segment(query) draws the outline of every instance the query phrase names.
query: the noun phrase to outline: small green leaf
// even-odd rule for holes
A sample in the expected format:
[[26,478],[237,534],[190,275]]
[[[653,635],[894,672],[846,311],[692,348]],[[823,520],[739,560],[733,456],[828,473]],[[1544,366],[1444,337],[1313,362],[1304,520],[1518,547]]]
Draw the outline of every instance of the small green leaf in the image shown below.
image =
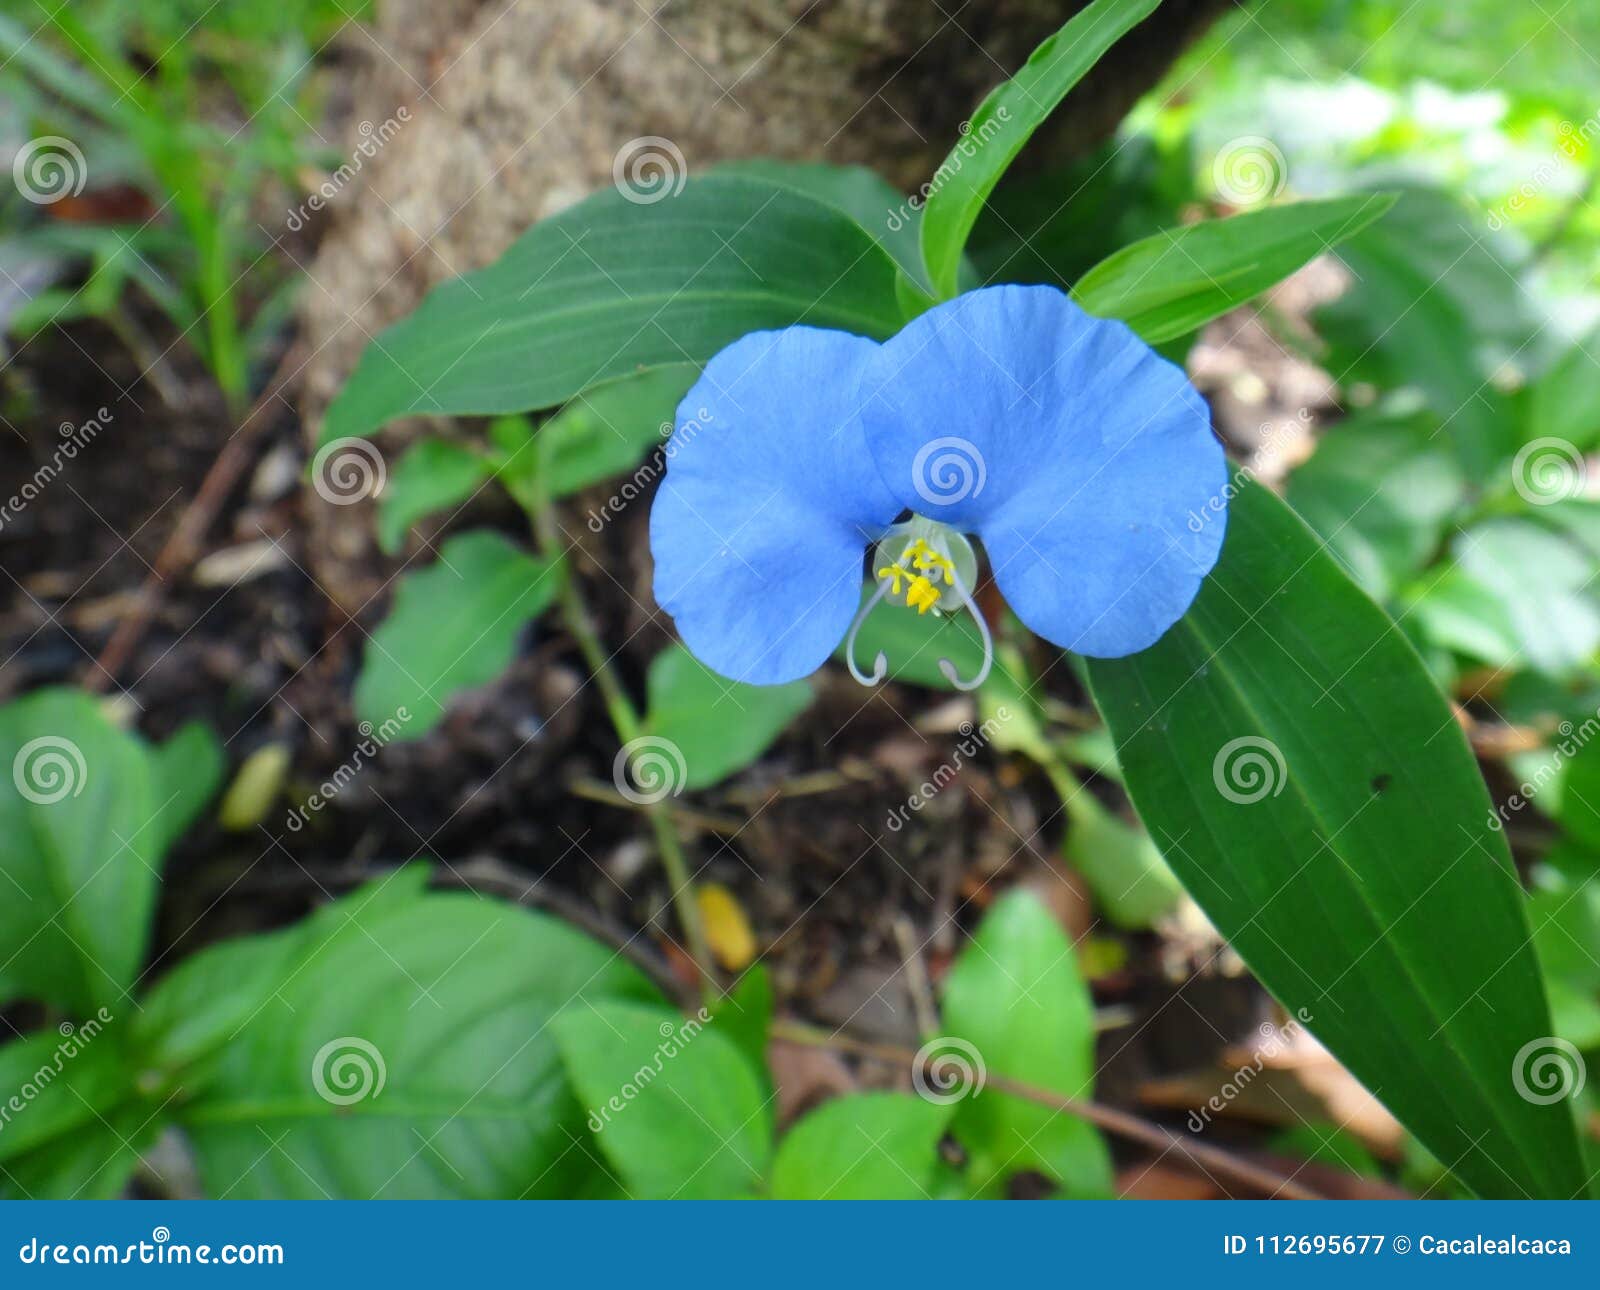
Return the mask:
[[829,1101],[800,1120],[781,1141],[772,1169],[773,1199],[812,1200],[918,1200],[931,1198],[938,1161],[937,1148],[954,1106],[900,1093],[871,1092],[843,1096]]
[[201,722],[189,722],[165,741],[150,748],[157,801],[165,804],[151,822],[151,832],[159,852],[166,852],[193,823],[219,786],[226,768],[223,749],[215,733]]
[[413,444],[402,456],[387,479],[380,497],[377,525],[380,549],[391,555],[399,551],[411,526],[430,514],[466,502],[493,472],[493,467],[482,455],[463,445],[440,439],[423,439]]
[[936,295],[946,298],[956,295],[962,252],[985,201],[1027,141],[1096,62],[1127,32],[1155,10],[1160,0],[1094,0],[1033,52],[1023,67],[1009,80],[994,88],[971,116],[968,128],[931,180],[921,228],[922,255]]
[[442,546],[436,564],[400,578],[390,614],[369,639],[353,697],[357,716],[375,727],[398,723],[397,740],[421,738],[439,722],[449,701],[459,692],[490,682],[511,662],[519,634],[552,600],[563,572],[559,566],[525,554],[496,532],[477,530],[455,536]]
[[1167,230],[1124,247],[1088,271],[1075,285],[1072,296],[1089,314],[1123,320],[1150,345],[1189,334],[1204,323],[1258,295],[1375,220],[1394,204],[1391,194],[1372,195],[1288,204]]
[[1594,576],[1593,562],[1567,540],[1532,521],[1515,518],[1490,519],[1459,535],[1452,547],[1461,572],[1499,599],[1513,628],[1520,662],[1555,676],[1568,675],[1591,659],[1600,645],[1600,611],[1590,591]]
[[756,963],[746,970],[730,992],[717,1001],[711,1010],[719,1031],[738,1047],[748,1060],[766,1090],[770,1090],[771,1083],[766,1056],[775,1004],[775,998],[770,975],[764,964]]
[[840,210],[786,187],[749,178],[707,176],[689,180],[680,193],[646,206],[607,189],[532,227],[494,264],[434,288],[417,311],[387,330],[366,349],[353,375],[326,415],[320,443],[371,433],[395,417],[417,414],[494,414],[554,407],[607,380],[660,365],[703,362],[749,331],[800,323],[885,338],[900,327],[895,263],[873,238]]
[[[567,1087],[549,1026],[558,1010],[623,998],[656,1003],[660,995],[626,960],[553,918],[469,894],[421,894],[414,872],[329,906],[263,954],[231,943],[201,953],[161,985],[160,1023],[150,1027],[149,1078],[162,1084],[193,1147],[208,1194],[248,1198],[465,1198],[573,1195],[589,1183],[596,1167],[572,1144],[583,1136],[584,1113]],[[247,1001],[205,1006],[207,994]],[[286,969],[263,998],[273,966]],[[204,1020],[185,1012],[198,1000]]]
[[634,468],[652,448],[665,443],[674,425],[678,405],[696,379],[699,367],[689,364],[672,364],[603,384],[578,395],[531,436],[531,447],[502,421],[492,431],[501,451],[500,473],[518,499],[538,498],[534,485],[541,480],[548,499],[557,499]]
[[93,698],[68,688],[38,691],[0,708],[0,764],[10,771],[0,795],[0,860],[6,893],[0,908],[0,1003],[26,997],[53,1003],[82,1018],[103,1004],[118,1011],[142,966],[164,852],[216,785],[216,740],[191,728],[160,750],[110,724]]
[[[1095,1031],[1092,998],[1078,971],[1073,948],[1052,915],[1032,893],[1019,889],[1000,898],[986,914],[973,939],[951,969],[944,991],[943,1018],[948,1037],[930,1046],[970,1069],[980,1060],[984,1070],[1081,1100],[1093,1096]],[[978,1079],[960,1102],[950,1129],[968,1151],[970,1180],[978,1194],[997,1195],[1009,1175],[1034,1167],[1052,1176],[1070,1195],[1107,1195],[1112,1183],[1110,1156],[1097,1130],[1083,1120],[1013,1094],[977,1087]]]
[[810,686],[802,680],[774,686],[757,686],[730,681],[709,670],[682,646],[675,644],[660,652],[651,663],[647,678],[646,736],[673,745],[684,770],[677,783],[690,790],[710,787],[757,760],[814,698]]
[[1564,441],[1580,452],[1589,452],[1600,446],[1600,327],[1564,354],[1530,386],[1527,427],[1524,437],[1528,442],[1548,437]]
[[1130,794],[1155,840],[1196,901],[1269,989],[1460,1178],[1485,1196],[1575,1196],[1587,1190],[1569,1105],[1525,1100],[1515,1086],[1519,1051],[1553,1032],[1519,887],[1478,770],[1451,710],[1394,624],[1354,586],[1293,513],[1261,486],[1246,483],[1232,502],[1222,557],[1188,614],[1153,647],[1128,659],[1087,661],[1093,693],[1116,738]]
[[637,1198],[720,1199],[748,1197],[757,1192],[771,1149],[772,1123],[769,1101],[738,1047],[702,1017],[686,1019],[662,1009],[619,1003],[571,1007],[556,1018],[551,1028],[576,1091],[588,1109],[588,1122],[599,1148],[619,1173],[629,1194]]

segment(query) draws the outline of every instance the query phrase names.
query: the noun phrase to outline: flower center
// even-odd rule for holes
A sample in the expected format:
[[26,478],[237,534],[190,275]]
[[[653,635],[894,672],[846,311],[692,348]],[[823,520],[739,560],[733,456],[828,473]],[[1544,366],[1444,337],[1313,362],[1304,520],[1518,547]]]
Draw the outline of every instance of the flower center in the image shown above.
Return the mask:
[[878,588],[853,622],[845,647],[850,673],[862,684],[871,685],[883,680],[887,670],[887,656],[880,650],[871,675],[863,674],[855,662],[854,647],[861,625],[881,600],[916,610],[919,616],[932,612],[935,617],[965,609],[972,614],[984,644],[985,658],[977,677],[963,681],[958,677],[954,666],[947,657],[939,660],[940,670],[959,689],[974,689],[988,675],[993,651],[988,626],[971,598],[971,589],[976,585],[977,557],[969,540],[958,531],[942,523],[915,514],[909,520],[891,527],[876,546],[872,566]]

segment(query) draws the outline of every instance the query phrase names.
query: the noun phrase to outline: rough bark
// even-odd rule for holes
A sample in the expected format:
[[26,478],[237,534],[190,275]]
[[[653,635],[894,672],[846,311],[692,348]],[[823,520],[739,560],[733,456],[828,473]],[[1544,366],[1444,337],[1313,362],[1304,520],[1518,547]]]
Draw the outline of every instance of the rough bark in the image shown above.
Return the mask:
[[[348,145],[384,135],[383,124],[408,117],[333,200],[300,312],[311,355],[304,372],[303,409],[310,434],[370,338],[413,308],[431,285],[491,260],[531,223],[611,181],[613,160],[625,143],[646,134],[672,139],[694,171],[721,159],[758,155],[867,164],[908,190],[930,175],[976,102],[1082,3],[1064,0],[512,0],[382,0],[374,27],[347,36],[353,72]],[[1169,0],[1089,76],[1031,151],[1032,158],[1069,156],[1106,138],[1135,99],[1157,81],[1179,52],[1231,0]],[[330,507],[308,492],[313,572],[335,603],[352,614],[365,607],[382,584],[383,565],[372,549],[367,505]]]

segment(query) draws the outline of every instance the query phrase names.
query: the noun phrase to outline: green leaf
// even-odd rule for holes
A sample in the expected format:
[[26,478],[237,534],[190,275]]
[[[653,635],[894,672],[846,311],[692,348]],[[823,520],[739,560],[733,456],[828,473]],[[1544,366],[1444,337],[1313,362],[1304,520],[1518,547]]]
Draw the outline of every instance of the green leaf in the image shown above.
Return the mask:
[[672,364],[610,382],[580,394],[531,436],[531,452],[503,422],[491,430],[503,454],[499,470],[518,499],[538,498],[534,485],[540,480],[548,497],[554,500],[631,469],[654,447],[665,443],[674,423],[678,405],[697,377],[699,367],[688,364]]
[[772,1169],[773,1199],[814,1200],[918,1200],[931,1198],[939,1142],[954,1106],[894,1092],[869,1092],[840,1097],[827,1102],[801,1119],[781,1141]]
[[[177,737],[165,754],[111,724],[90,696],[68,689],[41,690],[0,708],[0,762],[10,773],[0,793],[0,860],[6,892],[0,910],[0,1003],[24,997],[55,1004],[80,1017],[103,1004],[119,1011],[143,963],[164,852],[216,784],[216,741],[190,730]],[[191,782],[179,781],[173,752],[191,757]]]
[[225,757],[220,741],[210,728],[199,722],[189,722],[164,742],[151,747],[151,762],[157,801],[164,804],[151,823],[151,831],[158,853],[168,851],[198,817],[221,783],[225,768]]
[[1500,600],[1518,646],[1517,661],[1557,677],[1569,674],[1592,658],[1600,644],[1600,610],[1589,591],[1594,575],[1593,562],[1566,540],[1530,520],[1497,517],[1460,534],[1453,545],[1457,566],[1466,576]]
[[[571,1195],[585,1184],[594,1167],[572,1143],[583,1134],[583,1112],[566,1085],[549,1026],[559,1009],[623,998],[655,1002],[660,996],[624,959],[553,918],[467,894],[422,894],[409,876],[328,906],[278,947],[263,953],[229,944],[200,954],[167,982],[149,1063],[174,1094],[178,1118],[193,1145],[207,1194],[247,1198],[449,1198]],[[246,1006],[219,1002],[199,1024],[183,1016],[183,1001],[204,999],[246,993]],[[274,961],[287,969],[264,998],[259,995]]]
[[113,1027],[119,1023],[105,1008],[78,1027],[52,1028],[0,1045],[0,1198],[71,1198],[82,1194],[103,1195],[118,1193],[134,1165],[138,1153],[124,1148],[113,1129],[121,1105],[132,1096],[132,1074]]
[[775,1005],[775,996],[769,972],[763,964],[757,963],[746,970],[732,989],[714,1004],[712,1012],[719,1031],[738,1047],[750,1063],[765,1091],[770,1091],[771,1083],[766,1056]]
[[589,1108],[589,1124],[601,1151],[617,1170],[629,1194],[637,1198],[721,1199],[752,1196],[759,1187],[771,1148],[772,1125],[769,1101],[738,1047],[701,1017],[686,1019],[662,1009],[612,1003],[573,1006],[553,1022],[554,1037],[578,1095]]
[[646,739],[670,744],[683,768],[674,781],[689,790],[709,787],[756,761],[813,699],[811,687],[802,680],[774,686],[757,686],[730,681],[709,670],[682,646],[674,643],[655,657],[647,675]]
[[[954,690],[939,668],[939,660],[949,658],[960,677],[975,677],[983,665],[984,655],[982,641],[968,614],[944,615],[920,614],[892,604],[880,603],[860,628],[855,650],[859,665],[869,673],[879,651],[886,655],[888,680],[936,689]],[[864,608],[874,589],[868,585],[862,591],[861,604]],[[843,644],[834,656],[841,663],[847,660]]]
[[347,385],[327,412],[321,442],[370,433],[396,417],[415,414],[487,414],[553,407],[608,379],[664,364],[701,363],[749,331],[804,323],[883,338],[897,330],[902,319],[895,298],[896,266],[873,238],[837,209],[783,186],[750,179],[709,176],[690,180],[679,194],[652,205],[638,205],[618,190],[606,190],[534,226],[492,265],[434,288],[416,312],[387,330],[368,347]]
[[761,158],[721,163],[714,173],[750,177],[793,188],[838,208],[879,241],[918,290],[926,293],[930,289],[919,246],[920,210],[912,207],[910,199],[870,168],[857,165],[844,166],[821,162],[798,162]]
[[[1073,948],[1048,910],[1032,893],[1018,889],[997,900],[948,974],[943,1001],[943,1020],[948,1037],[929,1046],[970,1068],[980,1058],[985,1071],[1080,1099],[1090,1099],[1095,1088],[1093,1002],[1078,970]],[[1105,1195],[1112,1186],[1110,1156],[1097,1130],[1086,1122],[1052,1108],[988,1087],[978,1088],[960,1102],[950,1129],[968,1151],[971,1183],[980,1194],[997,1194],[1009,1175],[1034,1167],[1054,1177],[1070,1195]],[[964,1052],[951,1039],[971,1046]]]
[[1129,789],[1153,837],[1194,898],[1272,992],[1456,1174],[1485,1196],[1575,1196],[1586,1187],[1568,1106],[1528,1103],[1515,1092],[1512,1066],[1522,1045],[1553,1033],[1523,906],[1503,835],[1491,826],[1489,797],[1452,712],[1393,623],[1352,585],[1297,518],[1265,489],[1248,483],[1233,501],[1222,558],[1188,614],[1152,648],[1130,658],[1087,662],[1094,695],[1116,738]]
[[369,639],[353,698],[356,715],[376,728],[395,721],[398,741],[419,738],[437,725],[454,695],[494,679],[512,660],[519,634],[552,600],[563,572],[560,566],[525,554],[496,532],[476,530],[453,537],[440,548],[438,563],[400,578],[390,614]]
[[1592,848],[1600,851],[1600,740],[1593,740],[1582,744],[1565,764],[1565,774],[1560,793],[1559,819],[1564,829],[1573,837]]
[[493,472],[493,465],[477,452],[461,444],[441,439],[423,439],[413,444],[401,457],[386,481],[380,497],[377,524],[380,549],[391,555],[399,551],[411,526],[430,514],[466,502]]
[[1436,574],[1429,572],[1418,584],[1406,589],[1399,598],[1402,620],[1418,626],[1431,645],[1500,667],[1514,668],[1522,663],[1522,650],[1506,606],[1498,596],[1455,566],[1447,566]]
[[1467,482],[1453,454],[1436,435],[1437,421],[1424,415],[1398,422],[1374,415],[1339,424],[1322,437],[1312,457],[1292,474],[1286,498],[1362,588],[1380,601],[1387,600],[1405,580],[1420,571],[1436,553],[1448,522],[1465,500]]
[[1524,438],[1528,441],[1544,438],[1555,438],[1569,443],[1580,452],[1590,452],[1600,445],[1600,327],[1559,357],[1548,370],[1530,385],[1527,423]]
[[1037,48],[1014,77],[993,89],[970,117],[969,127],[932,178],[921,227],[922,255],[936,294],[945,299],[957,293],[961,259],[968,237],[990,193],[1034,132],[1111,46],[1158,7],[1159,0],[1095,0]]
[[1126,246],[1092,268],[1074,285],[1073,297],[1089,314],[1122,320],[1151,345],[1188,334],[1206,322],[1260,294],[1381,216],[1395,201],[1389,194],[1370,195],[1294,203],[1171,229]]
[[1411,188],[1379,219],[1340,246],[1338,254],[1354,274],[1348,291],[1317,312],[1316,324],[1331,348],[1322,363],[1343,382],[1366,381],[1383,390],[1415,390],[1444,424],[1446,436],[1475,480],[1485,481],[1517,444],[1517,427],[1492,381],[1507,366],[1536,367],[1542,323],[1529,295],[1517,282],[1521,264],[1505,242],[1488,234],[1481,217],[1447,192]]

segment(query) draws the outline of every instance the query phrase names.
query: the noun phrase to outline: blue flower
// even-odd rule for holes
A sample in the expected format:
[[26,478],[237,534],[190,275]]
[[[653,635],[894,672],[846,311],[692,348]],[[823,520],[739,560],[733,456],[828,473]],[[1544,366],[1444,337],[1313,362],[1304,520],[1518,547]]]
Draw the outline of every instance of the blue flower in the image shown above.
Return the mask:
[[[692,652],[723,676],[760,685],[786,682],[816,670],[881,600],[927,614],[968,610],[989,646],[988,629],[972,600],[979,562],[967,535],[980,539],[999,589],[1024,625],[1067,650],[1100,657],[1120,657],[1149,647],[1187,610],[1222,546],[1226,466],[1203,400],[1179,369],[1158,356],[1121,323],[1090,317],[1055,288],[1004,286],[977,290],[923,313],[887,343],[804,326],[747,335],[715,356],[680,407],[665,476],[650,518],[656,596]],[[860,608],[863,553],[873,544],[874,597]],[[882,679],[887,663],[880,653],[871,674],[862,674],[849,650],[850,670],[867,684]],[[941,660],[951,681],[969,689],[984,678],[960,678]]]

